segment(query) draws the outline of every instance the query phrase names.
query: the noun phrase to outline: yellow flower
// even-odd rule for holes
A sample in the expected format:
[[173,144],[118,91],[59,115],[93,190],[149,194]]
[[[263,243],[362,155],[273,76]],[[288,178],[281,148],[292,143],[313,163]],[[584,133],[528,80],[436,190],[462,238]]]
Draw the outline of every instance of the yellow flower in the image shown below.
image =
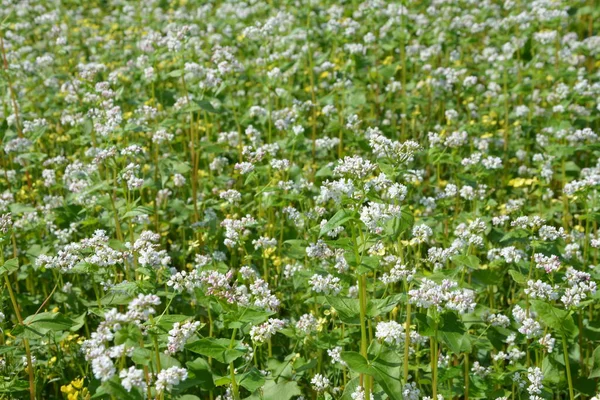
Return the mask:
[[318,324],[317,331],[320,332],[324,329],[323,328],[327,323],[327,319],[325,318],[321,318],[318,320]]
[[273,256],[275,257],[272,257],[273,263],[273,265],[277,267],[281,266],[282,262],[281,258],[277,256]]
[[82,377],[83,378],[73,380],[71,383],[72,386],[78,390],[81,390],[83,386],[84,378]]
[[530,186],[533,184],[537,183],[537,178],[528,178],[530,179],[522,178],[512,178],[508,183],[509,186],[513,187],[517,187]]
[[65,385],[61,386],[61,392],[66,394],[73,393],[75,390],[70,383],[69,385]]
[[265,248],[263,252],[263,257],[268,258],[274,253],[276,249],[274,248]]

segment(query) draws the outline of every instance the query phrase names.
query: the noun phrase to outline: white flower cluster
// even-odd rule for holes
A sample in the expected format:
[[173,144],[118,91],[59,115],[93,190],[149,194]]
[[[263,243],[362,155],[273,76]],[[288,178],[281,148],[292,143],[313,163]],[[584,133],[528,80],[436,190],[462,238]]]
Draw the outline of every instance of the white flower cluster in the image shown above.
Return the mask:
[[174,386],[187,379],[188,373],[186,369],[180,367],[174,366],[167,369],[160,371],[157,376],[155,385],[158,393],[161,393],[165,391],[170,392]]
[[543,331],[541,326],[539,322],[535,320],[536,314],[530,311],[529,313],[521,308],[519,305],[516,305],[513,310],[513,316],[516,322],[518,322],[521,326],[517,330],[528,338],[535,338],[541,336]]
[[164,353],[171,355],[183,350],[184,347],[188,339],[193,335],[200,325],[200,322],[194,321],[189,321],[182,324],[178,322],[174,323],[173,328],[169,332],[167,348]]
[[266,322],[257,326],[253,326],[250,330],[250,336],[253,342],[257,344],[265,343],[267,341],[275,334],[285,326],[285,321],[278,319],[271,318]]
[[[132,356],[134,348],[125,346],[124,344],[106,347],[115,338],[115,334],[119,331],[127,324],[133,324],[141,328],[143,322],[147,321],[150,316],[156,313],[155,306],[160,304],[160,299],[155,295],[146,295],[140,294],[129,303],[127,312],[123,314],[114,309],[106,311],[104,315],[104,321],[101,322],[96,331],[92,333],[91,338],[83,342],[81,348],[86,360],[92,364],[92,372],[96,378],[103,382],[112,378],[116,373],[116,368],[113,359],[117,359],[125,356]],[[135,377],[138,372],[130,371],[121,377],[127,380],[124,385],[133,386],[137,386],[138,381]]]
[[315,293],[322,293],[326,295],[336,295],[340,293],[342,289],[339,278],[334,276],[330,274],[323,276],[318,274],[314,274],[309,280],[309,284]]
[[472,312],[476,306],[475,299],[475,295],[473,291],[469,289],[459,289],[457,283],[449,280],[443,280],[440,285],[431,280],[423,278],[419,288],[410,290],[408,294],[410,302],[424,308],[436,307],[439,312],[444,309],[453,310],[462,313]]

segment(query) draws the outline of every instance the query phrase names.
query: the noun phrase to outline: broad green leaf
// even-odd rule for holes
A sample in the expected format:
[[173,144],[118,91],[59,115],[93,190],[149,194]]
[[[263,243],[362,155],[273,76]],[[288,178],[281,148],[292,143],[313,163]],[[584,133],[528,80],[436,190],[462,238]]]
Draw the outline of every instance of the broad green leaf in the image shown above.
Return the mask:
[[407,208],[403,207],[401,213],[399,217],[395,217],[386,223],[385,228],[385,234],[391,237],[391,239],[395,240],[404,232],[408,230],[413,226],[414,222],[414,217],[410,211]]
[[330,296],[326,296],[326,299],[329,305],[335,309],[341,321],[347,324],[352,325],[360,325],[360,306],[359,299],[352,298],[336,297]]
[[144,398],[139,392],[137,388],[132,388],[132,390],[128,392],[120,383],[118,378],[114,377],[114,378],[102,384],[103,387],[107,393],[120,400],[143,400]]
[[352,396],[356,390],[360,385],[360,379],[357,375],[357,377],[349,381],[347,385],[344,387],[344,391],[340,400],[355,400]]
[[591,363],[590,372],[588,376],[588,378],[599,378],[600,376],[600,346],[598,346],[594,351],[591,359]]
[[351,220],[356,218],[356,212],[348,210],[341,208],[343,209],[338,210],[335,215],[330,218],[321,228],[319,232],[319,237],[323,236],[323,235]]
[[508,271],[512,278],[515,282],[521,285],[525,285],[527,281],[527,277],[519,272],[511,269],[511,270]]
[[213,376],[210,365],[208,364],[207,360],[201,357],[199,357],[194,360],[186,363],[188,370],[192,372],[195,378],[199,383],[200,388],[207,390],[212,390],[214,387]]
[[297,383],[298,382],[285,380],[280,379],[277,383],[273,380],[267,380],[262,390],[262,396],[258,397],[263,400],[289,400],[295,396],[300,396],[302,393]]
[[242,386],[251,392],[253,392],[257,389],[261,387],[265,384],[265,378],[261,372],[257,368],[253,368],[247,372],[243,374],[239,380],[239,385]]
[[147,206],[138,206],[127,212],[123,215],[123,219],[127,219],[133,217],[143,215],[153,215],[155,211],[151,208]]
[[233,347],[230,349],[231,339],[211,338],[204,338],[197,341],[189,343],[185,346],[189,351],[209,357],[211,357],[222,363],[228,364],[246,353],[247,349],[239,344],[241,343],[235,340]]
[[1,268],[0,266],[0,275],[3,275],[4,273],[11,274],[15,272],[19,269],[19,265],[18,258],[12,258],[8,260],[7,260]]
[[480,259],[473,255],[459,255],[452,257],[452,261],[458,266],[465,266],[469,268],[474,270],[478,268],[479,268],[480,263]]
[[370,372],[370,368],[368,362],[360,353],[352,351],[346,351],[341,353],[341,357],[343,361],[347,364],[350,369],[360,373],[364,373],[369,374]]
[[533,309],[538,315],[538,319],[551,328],[565,335],[569,338],[575,337],[579,331],[573,320],[570,313],[568,311],[557,308],[541,300],[532,300],[531,303]]
[[56,332],[68,330],[75,324],[72,320],[64,316],[60,313],[44,312],[36,315],[27,317],[23,322],[26,327],[42,334],[52,331]]
[[369,348],[369,354],[371,375],[372,375],[388,396],[392,399],[402,399],[402,383],[399,378],[402,374],[401,370],[403,361],[398,351],[391,351],[377,341],[373,341]]
[[402,301],[403,295],[398,294],[394,295],[388,296],[382,299],[369,299],[367,306],[367,316],[372,317],[376,317],[390,312]]

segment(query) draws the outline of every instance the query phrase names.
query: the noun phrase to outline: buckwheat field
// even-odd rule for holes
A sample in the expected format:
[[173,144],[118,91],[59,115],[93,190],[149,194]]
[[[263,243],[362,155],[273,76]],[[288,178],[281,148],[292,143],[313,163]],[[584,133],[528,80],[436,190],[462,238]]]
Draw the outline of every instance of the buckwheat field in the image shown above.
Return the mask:
[[600,399],[600,259],[600,4],[595,0],[1,0],[0,31],[0,399],[137,400],[420,400],[481,399],[504,400]]

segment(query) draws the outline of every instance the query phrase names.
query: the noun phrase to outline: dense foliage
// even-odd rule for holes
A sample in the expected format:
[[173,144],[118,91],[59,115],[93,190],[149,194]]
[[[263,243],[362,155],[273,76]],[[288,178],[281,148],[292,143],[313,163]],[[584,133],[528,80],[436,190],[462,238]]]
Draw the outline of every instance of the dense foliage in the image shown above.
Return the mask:
[[0,10],[0,143],[0,399],[223,399],[369,399],[597,399],[600,370],[600,304],[595,281],[599,279],[600,163],[600,7],[595,0],[339,0],[178,0],[3,0]]

